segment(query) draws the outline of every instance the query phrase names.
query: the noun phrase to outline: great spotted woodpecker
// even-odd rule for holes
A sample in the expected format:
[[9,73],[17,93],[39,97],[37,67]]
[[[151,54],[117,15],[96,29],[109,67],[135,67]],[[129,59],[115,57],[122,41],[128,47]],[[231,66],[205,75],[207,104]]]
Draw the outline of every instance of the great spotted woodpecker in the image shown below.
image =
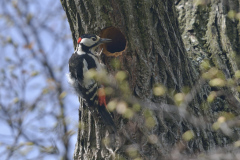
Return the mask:
[[99,59],[99,55],[97,55],[95,51],[97,47],[101,44],[111,42],[111,39],[101,38],[99,36],[90,34],[85,34],[78,38],[76,49],[69,60],[69,72],[70,72],[68,76],[70,84],[73,86],[78,95],[82,97],[85,101],[87,106],[98,110],[105,124],[115,129],[116,128],[111,115],[108,111],[106,107],[106,99],[104,90],[103,86],[98,83],[95,79],[87,77],[85,74],[91,70],[95,70],[97,72],[101,72],[103,69],[103,64],[100,63]]

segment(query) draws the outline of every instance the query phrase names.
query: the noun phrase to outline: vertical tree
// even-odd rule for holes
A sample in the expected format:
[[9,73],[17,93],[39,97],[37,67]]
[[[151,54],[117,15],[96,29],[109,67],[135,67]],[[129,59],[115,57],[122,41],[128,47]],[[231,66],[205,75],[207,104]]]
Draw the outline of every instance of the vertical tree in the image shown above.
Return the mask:
[[[187,40],[183,44],[178,22],[178,15],[176,12],[174,0],[147,0],[149,1],[139,0],[104,1],[98,0],[93,1],[83,0],[61,0],[63,7],[66,12],[72,33],[74,44],[80,34],[87,33],[95,33],[101,36],[113,39],[113,42],[103,47],[103,53],[102,58],[107,68],[109,74],[114,75],[117,79],[120,75],[129,77],[125,80],[120,78],[121,84],[127,86],[126,81],[128,82],[131,93],[131,99],[123,98],[125,102],[121,101],[112,101],[111,105],[115,104],[116,110],[119,108],[125,108],[127,112],[121,110],[114,114],[114,119],[118,127],[118,133],[112,137],[106,134],[106,130],[96,116],[93,116],[87,107],[80,106],[79,119],[80,126],[78,136],[74,157],[76,159],[93,159],[129,157],[134,158],[141,157],[145,159],[173,158],[180,157],[180,152],[191,154],[209,150],[217,146],[223,146],[237,139],[237,134],[230,138],[220,132],[212,131],[212,124],[217,118],[216,114],[220,111],[224,111],[224,107],[227,103],[223,100],[219,99],[214,101],[209,101],[210,86],[206,84],[207,79],[216,78],[222,82],[226,75],[221,73],[226,71],[227,65],[222,57],[217,55],[216,46],[214,42],[219,43],[219,39],[216,34],[220,35],[218,23],[212,21],[206,26],[206,17],[199,16],[198,19],[203,19],[202,23],[194,23],[197,30],[191,28],[184,28],[184,24],[192,20],[185,16],[193,12],[192,10],[188,11],[184,8],[187,2],[183,1],[176,2],[178,6],[180,24],[183,35],[187,32],[192,33],[196,33],[198,41],[206,43],[206,40],[200,39],[203,33],[208,36],[208,50],[216,56],[215,62],[222,67],[210,69],[211,64],[201,58],[202,65],[202,70],[199,68],[200,62],[197,64],[188,57],[195,46],[193,43],[189,44],[191,49],[189,52]],[[236,44],[239,44],[239,36],[235,36],[234,42],[236,51],[239,50]],[[201,14],[205,10],[207,16],[213,12],[208,12],[210,5],[203,10],[199,10]],[[201,78],[201,71],[207,70],[209,74],[205,74],[205,79]],[[219,90],[216,80],[210,83]],[[195,36],[190,35],[189,38],[194,41]],[[116,71],[116,65],[119,61],[120,66]],[[217,27],[215,29],[210,26],[214,23]],[[128,116],[130,112],[134,112],[134,115]],[[231,78],[234,74],[230,74],[227,78]],[[219,15],[209,17],[213,19]],[[227,12],[218,14],[226,15]],[[233,71],[237,71],[237,65],[236,67]],[[189,5],[194,5],[191,1]],[[201,6],[196,5],[197,9]],[[186,44],[188,53],[185,48]],[[122,113],[123,117],[119,117]],[[186,14],[179,14],[182,12]],[[175,106],[178,105],[179,109]]]

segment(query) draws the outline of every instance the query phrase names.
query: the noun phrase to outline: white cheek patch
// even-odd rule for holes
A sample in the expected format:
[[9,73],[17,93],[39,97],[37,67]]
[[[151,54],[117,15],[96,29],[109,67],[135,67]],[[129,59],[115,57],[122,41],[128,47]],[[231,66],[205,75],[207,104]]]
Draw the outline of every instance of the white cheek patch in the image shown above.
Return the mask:
[[79,43],[76,49],[76,53],[79,55],[86,54],[86,53],[82,51],[82,48],[80,44]]
[[95,42],[88,38],[83,38],[81,41],[82,45],[83,43],[84,45],[89,47],[93,45]]

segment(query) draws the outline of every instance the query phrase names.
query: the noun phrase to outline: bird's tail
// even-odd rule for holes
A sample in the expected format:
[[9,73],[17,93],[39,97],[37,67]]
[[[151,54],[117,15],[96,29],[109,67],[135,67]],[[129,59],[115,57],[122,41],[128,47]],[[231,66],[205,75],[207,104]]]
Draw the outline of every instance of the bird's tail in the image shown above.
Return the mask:
[[98,91],[98,111],[100,114],[105,124],[109,127],[115,132],[116,132],[116,127],[112,117],[109,111],[107,110],[106,99],[104,88],[99,88]]

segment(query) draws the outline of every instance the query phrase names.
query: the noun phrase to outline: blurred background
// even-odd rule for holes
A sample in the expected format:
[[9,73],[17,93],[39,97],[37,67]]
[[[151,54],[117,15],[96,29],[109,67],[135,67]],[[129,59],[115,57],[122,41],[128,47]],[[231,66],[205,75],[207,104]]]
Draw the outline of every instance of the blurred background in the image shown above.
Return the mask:
[[6,160],[45,159],[49,160],[54,159],[72,159],[75,144],[77,139],[78,105],[78,98],[74,94],[66,79],[66,74],[68,71],[68,60],[74,50],[72,40],[70,29],[63,9],[59,0],[55,1],[49,0],[0,0],[0,46],[1,50],[0,63],[0,160]]

